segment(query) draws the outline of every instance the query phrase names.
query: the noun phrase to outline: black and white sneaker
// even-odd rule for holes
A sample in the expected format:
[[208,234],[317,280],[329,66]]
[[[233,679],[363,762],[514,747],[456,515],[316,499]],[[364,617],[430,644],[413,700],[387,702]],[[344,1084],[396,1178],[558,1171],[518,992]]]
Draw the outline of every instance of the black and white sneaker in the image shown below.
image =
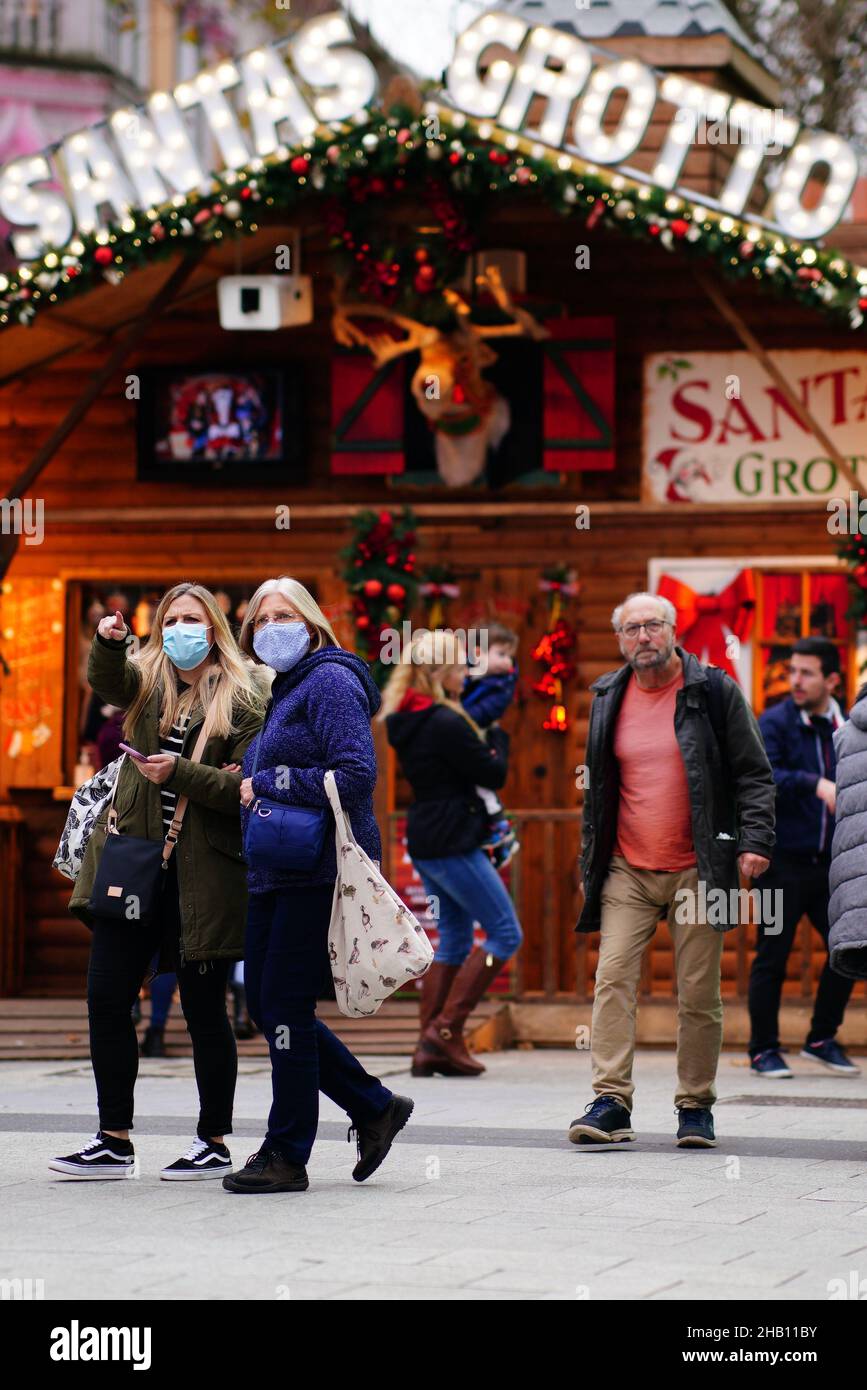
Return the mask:
[[49,1169],[68,1176],[83,1179],[120,1179],[136,1177],[134,1148],[130,1141],[106,1135],[99,1130],[95,1137],[76,1152],[69,1155],[52,1159],[49,1164]]
[[161,1171],[160,1178],[171,1181],[203,1179],[222,1177],[232,1172],[232,1163],[227,1145],[198,1138],[184,1155]]

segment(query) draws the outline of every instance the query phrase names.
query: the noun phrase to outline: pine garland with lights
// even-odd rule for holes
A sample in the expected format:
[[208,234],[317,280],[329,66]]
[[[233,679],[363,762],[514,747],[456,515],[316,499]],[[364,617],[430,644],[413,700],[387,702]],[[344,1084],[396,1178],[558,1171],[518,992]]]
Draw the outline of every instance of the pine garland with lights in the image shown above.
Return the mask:
[[[116,284],[140,265],[198,244],[255,233],[270,208],[289,211],[313,193],[335,200],[330,227],[338,260],[360,290],[394,294],[394,305],[424,322],[442,322],[449,314],[442,293],[460,268],[489,199],[500,194],[539,194],[562,215],[582,220],[589,231],[601,223],[698,259],[710,259],[731,279],[751,278],[812,308],[817,307],[858,331],[867,327],[867,273],[833,250],[789,240],[744,218],[719,215],[666,190],[613,173],[438,106],[433,116],[418,116],[403,108],[365,110],[354,122],[337,125],[291,149],[283,147],[237,171],[223,171],[207,194],[180,195],[160,208],[132,210],[121,220],[95,233],[76,236],[67,246],[0,278],[0,323],[30,323],[44,305],[64,302],[101,279]],[[394,228],[383,230],[381,199],[401,195],[428,210],[440,229],[430,242],[396,244]]]
[[[851,601],[846,616],[859,627],[867,626],[867,535],[860,530],[845,537],[837,547],[837,553],[849,570],[850,597]],[[860,516],[860,498],[856,507],[856,514]]]
[[413,548],[416,540],[416,520],[410,508],[405,507],[396,515],[386,509],[377,513],[365,508],[352,518],[354,537],[350,545],[340,552],[345,564],[342,575],[351,593],[357,653],[371,664],[371,673],[378,686],[383,686],[391,670],[380,658],[384,640],[383,631],[388,628],[397,629],[407,617],[416,597],[417,585],[415,578],[416,556]]

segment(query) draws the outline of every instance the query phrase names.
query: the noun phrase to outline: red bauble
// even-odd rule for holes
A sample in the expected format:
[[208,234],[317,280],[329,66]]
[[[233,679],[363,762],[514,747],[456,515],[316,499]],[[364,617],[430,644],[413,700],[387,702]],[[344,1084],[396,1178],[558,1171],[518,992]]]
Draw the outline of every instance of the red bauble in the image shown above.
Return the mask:
[[670,224],[673,235],[678,238],[683,238],[689,230],[690,224],[687,220],[680,218],[672,220]]
[[867,588],[867,563],[862,563],[855,568],[853,572],[853,577],[859,586],[863,589]]
[[383,586],[381,581],[374,578],[365,582],[363,586],[363,591],[366,596],[372,598],[378,597],[382,592]]
[[248,185],[241,190],[240,195],[241,199],[247,200],[252,197],[252,190]]
[[452,151],[449,156],[449,161],[452,165],[456,165],[461,162],[462,156],[458,151]]
[[391,530],[393,525],[393,516],[387,511],[382,511],[378,516],[378,522],[379,526],[387,530]]
[[421,265],[414,278],[414,286],[417,292],[424,294],[431,292],[435,285],[437,273],[433,265],[427,263]]
[[660,226],[656,224],[651,224],[648,229],[650,235],[655,237],[659,235],[661,230]]
[[370,617],[366,614],[360,614],[356,620],[356,626],[358,629],[365,630],[370,626]]
[[114,257],[114,253],[109,246],[98,246],[94,252],[94,259],[96,263],[102,266],[110,265]]
[[417,249],[414,253],[414,258],[419,265],[426,263],[429,259],[429,252],[423,247]]
[[402,602],[406,595],[406,590],[401,584],[393,583],[388,586],[386,593],[386,597],[396,603]]
[[290,162],[290,168],[293,173],[301,175],[306,173],[308,169],[308,160],[303,156],[297,156]]
[[859,309],[863,310],[867,310],[867,297],[863,296],[859,298],[858,305]]

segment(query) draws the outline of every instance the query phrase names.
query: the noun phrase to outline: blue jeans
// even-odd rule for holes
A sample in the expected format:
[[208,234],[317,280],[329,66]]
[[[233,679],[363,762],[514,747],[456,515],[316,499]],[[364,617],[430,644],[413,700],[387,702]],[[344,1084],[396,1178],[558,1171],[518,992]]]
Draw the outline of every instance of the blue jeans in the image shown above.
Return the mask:
[[[150,984],[151,1012],[150,1026],[154,1028],[164,1028],[170,1012],[174,993],[177,983],[177,975],[173,973],[164,973],[154,977]],[[151,968],[156,968],[153,962]]]
[[327,939],[334,885],[293,888],[250,895],[246,932],[245,977],[249,1015],[268,1040],[272,1067],[272,1096],[266,1143],[292,1163],[307,1164],[317,1131],[319,1089],[346,1111],[355,1124],[380,1116],[393,1094],[364,1070],[363,1066],[315,1014],[317,999],[330,984]]
[[485,935],[485,949],[499,959],[506,960],[516,952],[522,942],[522,932],[511,899],[499,874],[484,851],[478,848],[469,853],[429,859],[413,860],[428,895],[438,898],[439,942],[435,958],[440,963],[455,965],[462,963],[472,950],[474,921],[479,921]]

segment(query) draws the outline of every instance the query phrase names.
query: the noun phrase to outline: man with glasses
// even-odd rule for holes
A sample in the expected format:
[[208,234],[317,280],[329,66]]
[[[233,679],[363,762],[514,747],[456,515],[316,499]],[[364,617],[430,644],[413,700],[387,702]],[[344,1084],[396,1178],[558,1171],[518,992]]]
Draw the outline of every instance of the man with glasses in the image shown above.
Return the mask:
[[[630,1141],[636,1006],[642,955],[661,917],[668,915],[673,942],[678,1006],[677,1069],[678,1146],[708,1147],[716,1144],[711,1110],[722,1037],[720,970],[723,931],[739,924],[738,871],[751,880],[767,869],[774,842],[774,780],[758,725],[737,683],[675,644],[676,611],[669,601],[647,593],[633,593],[613,611],[612,622],[625,664],[594,682],[587,747],[588,776],[584,796],[581,864],[585,899],[577,931],[601,931],[591,1031],[592,1084],[596,1097],[569,1129],[573,1143]],[[717,905],[724,894],[725,911],[706,912],[709,901]]]

